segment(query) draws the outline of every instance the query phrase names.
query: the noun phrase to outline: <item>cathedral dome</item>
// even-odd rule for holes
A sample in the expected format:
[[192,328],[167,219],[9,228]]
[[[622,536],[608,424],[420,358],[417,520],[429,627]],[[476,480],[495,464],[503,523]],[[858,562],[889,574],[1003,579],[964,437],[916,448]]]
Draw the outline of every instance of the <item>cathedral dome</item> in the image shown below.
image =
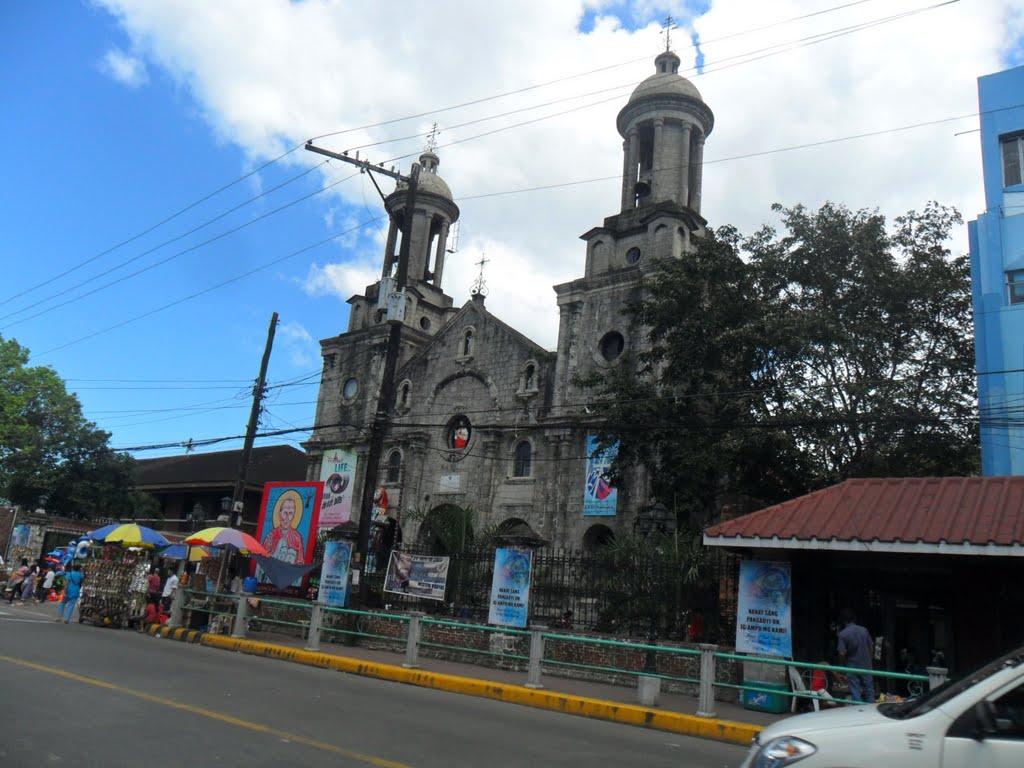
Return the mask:
[[632,103],[649,96],[682,96],[703,102],[702,98],[697,88],[686,78],[678,74],[680,59],[674,52],[664,52],[655,59],[656,73],[643,80],[634,90],[628,102]]
[[[452,194],[448,185],[436,172],[439,162],[439,157],[434,153],[429,151],[423,153],[419,159],[421,169],[418,179],[417,193],[431,193],[449,200],[453,200]],[[405,190],[408,186],[403,182],[399,182],[396,187],[396,192]]]

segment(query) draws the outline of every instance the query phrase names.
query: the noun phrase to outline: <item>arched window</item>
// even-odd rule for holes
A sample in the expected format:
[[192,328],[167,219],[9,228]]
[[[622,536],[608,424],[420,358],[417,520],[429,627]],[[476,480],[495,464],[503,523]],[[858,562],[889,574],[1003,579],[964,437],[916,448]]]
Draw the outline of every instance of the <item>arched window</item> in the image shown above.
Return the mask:
[[468,356],[472,354],[473,328],[467,328],[464,332],[462,342],[461,354],[464,356]]
[[403,410],[409,408],[411,386],[409,382],[405,382],[400,386],[399,403],[399,408]]
[[402,455],[400,451],[396,449],[391,452],[387,458],[385,478],[385,482],[392,483],[398,483],[400,479],[402,462]]
[[516,445],[514,452],[513,469],[513,477],[531,477],[532,452],[532,444],[527,440],[523,440]]
[[536,388],[535,375],[536,371],[535,367],[531,364],[526,367],[524,374],[524,389],[531,390]]

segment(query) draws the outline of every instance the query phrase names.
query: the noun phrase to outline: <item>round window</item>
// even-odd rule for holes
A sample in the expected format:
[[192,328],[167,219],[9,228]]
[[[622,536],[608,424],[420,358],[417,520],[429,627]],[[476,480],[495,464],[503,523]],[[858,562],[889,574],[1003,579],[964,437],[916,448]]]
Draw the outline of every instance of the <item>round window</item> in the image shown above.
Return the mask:
[[429,330],[431,327],[431,322],[429,318],[424,316],[420,318],[419,323],[420,328],[425,331]]
[[357,379],[353,377],[349,377],[345,382],[343,386],[342,393],[343,397],[348,400],[354,399],[359,390],[359,383]]
[[624,338],[620,333],[613,331],[604,335],[599,342],[599,351],[601,355],[605,360],[610,362],[618,358],[622,353],[624,349]]
[[631,265],[635,265],[640,261],[641,257],[641,253],[640,249],[636,247],[632,247],[627,251],[626,256],[626,260],[627,264]]

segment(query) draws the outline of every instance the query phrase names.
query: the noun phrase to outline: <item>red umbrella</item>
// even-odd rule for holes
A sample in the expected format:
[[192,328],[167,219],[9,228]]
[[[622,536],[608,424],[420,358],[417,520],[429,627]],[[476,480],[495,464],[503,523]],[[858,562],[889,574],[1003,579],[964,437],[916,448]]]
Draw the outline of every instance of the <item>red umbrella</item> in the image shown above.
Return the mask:
[[185,544],[197,546],[201,545],[219,547],[235,550],[247,555],[252,554],[268,556],[271,554],[255,538],[248,534],[238,530],[226,527],[211,527],[192,534],[184,540]]

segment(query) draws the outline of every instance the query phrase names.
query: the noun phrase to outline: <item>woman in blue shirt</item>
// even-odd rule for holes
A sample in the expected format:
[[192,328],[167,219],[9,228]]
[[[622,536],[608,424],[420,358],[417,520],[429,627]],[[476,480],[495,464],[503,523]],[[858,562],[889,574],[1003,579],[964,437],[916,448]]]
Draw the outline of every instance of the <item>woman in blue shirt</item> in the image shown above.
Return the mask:
[[67,624],[73,614],[74,608],[79,598],[84,577],[81,571],[81,566],[75,562],[70,572],[66,574],[66,583],[64,595],[59,606],[58,616],[56,620],[58,622],[62,620]]

